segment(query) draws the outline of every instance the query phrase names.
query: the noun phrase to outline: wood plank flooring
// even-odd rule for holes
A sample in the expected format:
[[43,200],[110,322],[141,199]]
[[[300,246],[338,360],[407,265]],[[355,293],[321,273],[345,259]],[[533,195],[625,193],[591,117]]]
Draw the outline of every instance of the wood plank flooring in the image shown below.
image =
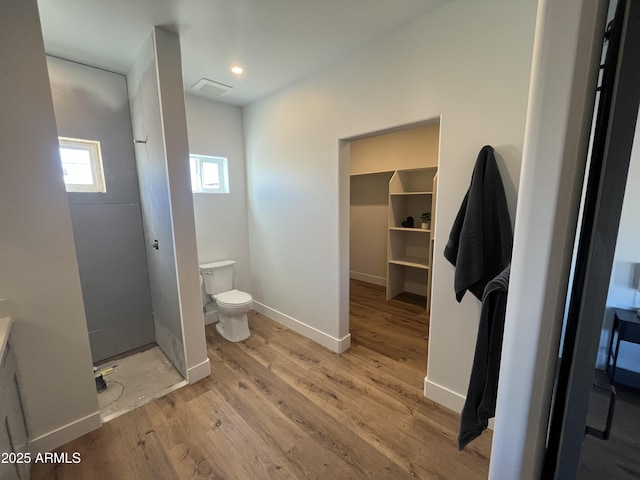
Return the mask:
[[[585,434],[582,446],[577,478],[581,480],[592,480],[611,479],[630,480],[640,478],[640,463],[637,458],[640,447],[640,390],[616,383],[617,397],[610,438],[605,441]],[[590,400],[587,424],[600,429],[604,428],[609,406],[608,399],[605,395],[592,390]],[[597,370],[595,376],[601,384],[609,383],[608,377],[603,371]]]
[[31,478],[38,479],[312,479],[474,479],[487,477],[491,436],[488,431],[462,453],[457,450],[458,415],[424,398],[423,383],[426,370],[428,318],[422,307],[400,300],[384,301],[384,289],[355,281],[351,283],[351,350],[339,356],[255,312],[250,313],[251,338],[236,344],[222,340],[211,326],[206,329],[212,376],[181,389],[105,424],[102,428],[61,447],[57,452],[79,452],[82,460],[80,464],[34,465]]

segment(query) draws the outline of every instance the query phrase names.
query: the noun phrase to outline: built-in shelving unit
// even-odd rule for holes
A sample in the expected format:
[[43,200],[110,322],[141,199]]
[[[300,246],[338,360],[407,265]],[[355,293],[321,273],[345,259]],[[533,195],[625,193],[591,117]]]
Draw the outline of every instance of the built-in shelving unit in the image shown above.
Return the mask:
[[[387,266],[387,285],[386,298],[390,299],[404,292],[410,292],[425,297],[426,308],[430,310],[433,249],[435,210],[435,194],[437,179],[437,168],[427,168],[395,171],[389,183],[389,228]],[[430,225],[425,229],[421,228],[421,215],[426,212],[431,215]],[[402,225],[410,217],[414,218],[414,228],[409,228]]]

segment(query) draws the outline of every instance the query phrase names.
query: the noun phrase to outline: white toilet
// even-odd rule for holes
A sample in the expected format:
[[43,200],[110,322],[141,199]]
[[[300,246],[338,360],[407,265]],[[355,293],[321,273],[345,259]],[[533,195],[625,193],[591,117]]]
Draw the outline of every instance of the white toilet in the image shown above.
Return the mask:
[[244,340],[250,336],[247,315],[252,306],[252,297],[248,293],[233,289],[234,262],[232,259],[198,265],[204,281],[205,292],[214,299],[218,308],[218,322],[215,328],[222,337],[232,342],[238,342]]

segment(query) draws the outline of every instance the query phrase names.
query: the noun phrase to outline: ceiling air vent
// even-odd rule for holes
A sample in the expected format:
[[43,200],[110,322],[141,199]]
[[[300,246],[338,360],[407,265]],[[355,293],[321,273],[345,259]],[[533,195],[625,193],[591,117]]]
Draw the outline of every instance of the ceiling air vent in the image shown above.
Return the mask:
[[202,78],[194,84],[191,88],[191,90],[198,94],[208,97],[213,98],[217,98],[223,96],[234,88],[230,86],[204,78]]

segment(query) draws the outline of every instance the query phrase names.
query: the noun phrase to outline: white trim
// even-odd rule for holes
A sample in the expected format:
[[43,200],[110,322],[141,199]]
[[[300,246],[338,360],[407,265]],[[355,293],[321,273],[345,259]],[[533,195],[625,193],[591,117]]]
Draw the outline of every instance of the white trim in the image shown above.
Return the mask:
[[191,384],[195,383],[205,378],[210,375],[211,371],[209,359],[207,357],[203,362],[199,363],[199,364],[187,369],[187,383]]
[[91,414],[30,440],[30,453],[35,454],[41,452],[48,452],[69,442],[83,435],[101,427],[102,423],[100,416],[100,412],[98,411]]
[[[427,377],[424,378],[424,396],[429,399],[437,403],[458,413],[462,411],[466,399],[467,398],[453,391],[433,382],[429,381]],[[490,418],[487,427],[490,431],[494,429],[494,418]]]
[[331,336],[317,329],[254,300],[253,305],[254,309],[258,312],[302,335],[337,353],[342,353],[350,347],[350,333],[339,339]]
[[350,271],[349,275],[351,279],[359,280],[365,282],[372,284],[381,286],[386,287],[387,279],[383,277],[376,276],[360,272]]
[[462,411],[466,398],[466,397],[443,386],[429,380],[426,376],[424,382],[424,395],[425,397],[458,413]]

